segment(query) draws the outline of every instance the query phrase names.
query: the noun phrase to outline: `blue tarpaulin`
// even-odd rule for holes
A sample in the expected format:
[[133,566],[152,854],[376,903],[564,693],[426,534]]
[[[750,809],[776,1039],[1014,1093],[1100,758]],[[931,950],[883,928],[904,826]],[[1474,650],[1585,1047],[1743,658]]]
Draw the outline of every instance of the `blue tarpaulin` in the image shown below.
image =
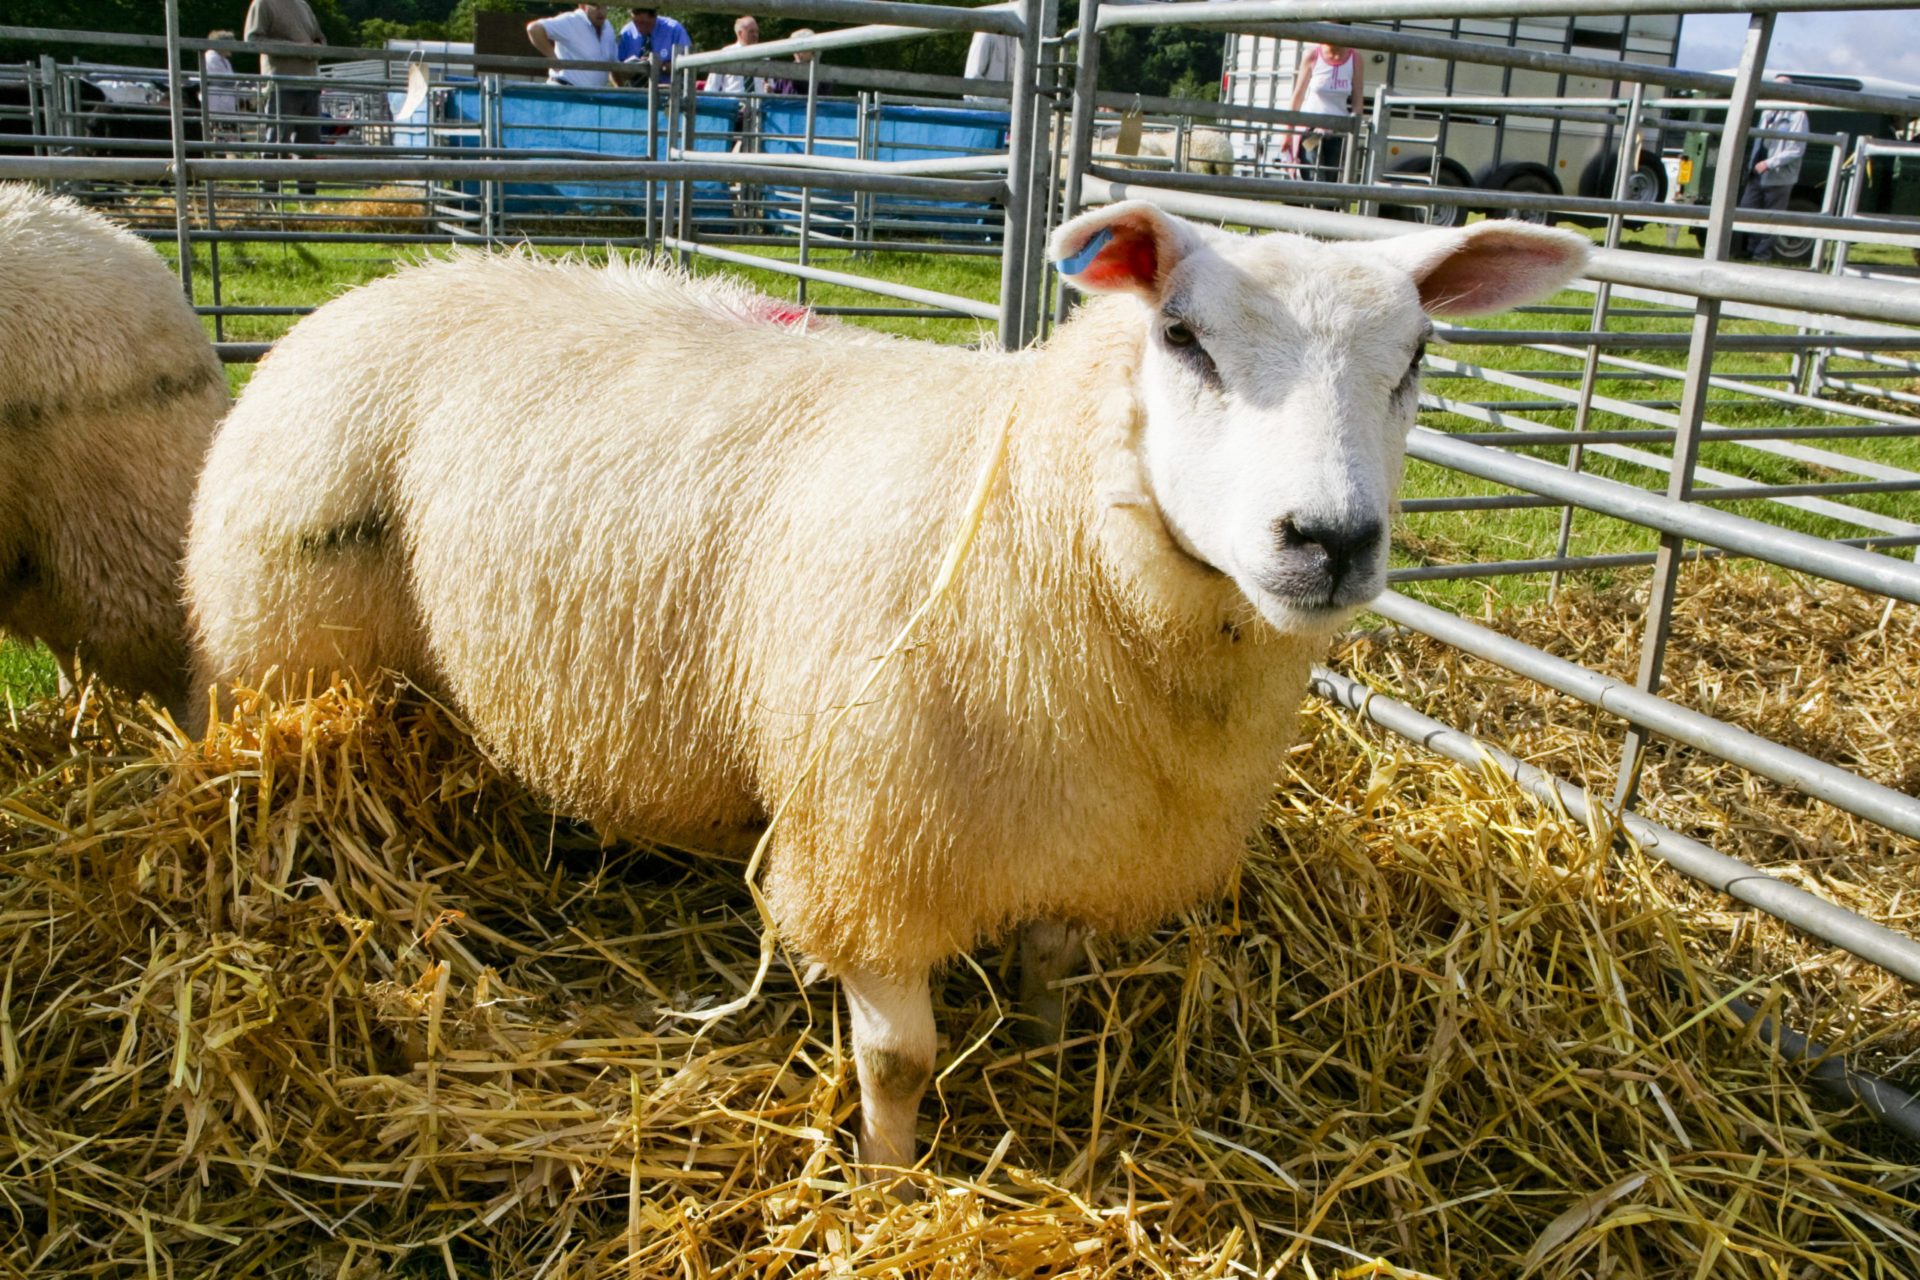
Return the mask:
[[[949,158],[968,153],[996,152],[1005,150],[1009,120],[1006,112],[960,108],[936,108],[884,104],[868,116],[873,146],[871,158],[886,161]],[[772,154],[795,154],[805,151],[805,99],[763,99],[761,151]],[[815,105],[815,153],[854,156],[858,115],[853,103],[821,102]],[[990,205],[972,202],[945,202],[895,196],[886,198],[895,216],[922,216],[935,224],[977,226]],[[768,197],[794,207],[774,210],[774,217],[786,219],[797,217],[798,188],[772,188]],[[816,210],[822,198],[848,200],[850,194],[815,192]]]
[[[506,147],[646,158],[646,99],[635,93],[508,85],[500,91],[501,144]],[[868,115],[873,158],[886,161],[932,158],[1005,149],[1008,114],[989,110],[884,105]],[[510,210],[581,210],[583,205],[622,206],[644,202],[645,184],[638,182],[506,183],[501,190]],[[799,154],[805,150],[805,97],[761,99],[761,151],[770,154]],[[858,112],[852,102],[820,101],[815,106],[815,153],[851,157],[857,153]],[[696,151],[725,154],[741,102],[732,96],[699,96]],[[887,197],[894,210],[924,209],[932,221],[976,225],[989,205]],[[480,89],[460,86],[447,96],[443,124],[478,126],[482,117]],[[703,217],[730,218],[726,183],[696,183],[696,211]],[[395,121],[396,145],[425,145],[426,107],[424,103],[412,119]],[[827,218],[850,205],[852,193],[815,190],[815,207]],[[664,106],[658,114],[655,158],[664,159],[669,146]],[[798,189],[771,188],[766,197],[798,208]],[[478,146],[477,134],[455,135],[445,141]],[[792,218],[792,211],[775,209],[774,217]],[[403,95],[393,94],[391,107],[398,108]]]

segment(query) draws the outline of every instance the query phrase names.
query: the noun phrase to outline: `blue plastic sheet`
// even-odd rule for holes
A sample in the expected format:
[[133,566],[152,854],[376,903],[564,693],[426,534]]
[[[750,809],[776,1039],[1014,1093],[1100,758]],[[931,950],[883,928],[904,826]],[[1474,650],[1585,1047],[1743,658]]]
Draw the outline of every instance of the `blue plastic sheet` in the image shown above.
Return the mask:
[[[647,123],[644,97],[630,93],[509,84],[500,91],[501,142],[505,147],[645,158]],[[874,159],[896,161],[1004,150],[1009,122],[1005,111],[884,105],[869,117]],[[502,196],[510,212],[628,212],[645,201],[646,184],[639,182],[503,183]],[[770,154],[801,154],[804,150],[806,98],[799,96],[761,99],[761,151]],[[850,157],[857,155],[858,112],[852,102],[822,101],[816,104],[815,153]],[[727,153],[741,100],[721,95],[701,95],[697,101],[696,152]],[[927,218],[931,230],[978,226],[990,205],[886,197],[891,212]],[[479,87],[458,87],[446,97],[444,124],[479,126],[482,113]],[[700,182],[694,188],[696,217],[731,219],[731,193],[724,182]],[[815,215],[829,222],[851,220],[854,196],[850,192],[815,189]],[[427,106],[423,104],[410,118],[395,121],[394,142],[402,147],[427,145]],[[772,217],[786,222],[798,217],[798,188],[767,188]],[[664,103],[657,114],[655,159],[665,159],[669,144]],[[478,145],[478,134],[454,135],[444,140],[455,145]],[[400,108],[405,96],[390,93],[390,109]],[[467,183],[461,189],[477,195],[478,183]]]
[[[936,108],[883,104],[868,121],[874,144],[872,158],[884,161],[949,158],[968,152],[1004,152],[1010,120],[1006,112],[958,108]],[[805,151],[805,98],[763,99],[761,151],[771,154],[799,154]],[[818,102],[815,115],[815,154],[856,156],[858,115],[853,103]],[[977,227],[991,206],[976,202],[946,202],[894,196],[886,198],[893,212],[907,216],[925,216],[931,229]],[[814,190],[815,216],[850,216],[852,193]],[[798,219],[798,188],[769,188],[767,197],[778,204],[771,215],[780,220]]]
[[[647,115],[644,96],[640,94],[531,86],[504,86],[500,95],[501,146],[647,159]],[[627,212],[629,207],[645,204],[645,182],[609,182],[503,183],[502,197],[509,212]],[[732,99],[709,98],[698,103],[696,151],[724,153],[728,145],[723,133],[731,127],[738,104]],[[449,123],[481,121],[481,102],[479,89],[460,89],[449,95],[445,114]],[[664,103],[658,111],[654,159],[665,159],[670,142]],[[726,183],[695,183],[695,201],[724,201],[729,198]],[[662,188],[655,185],[656,200],[665,198]],[[466,190],[477,192],[477,184],[466,184]],[[476,138],[458,140],[476,145]]]

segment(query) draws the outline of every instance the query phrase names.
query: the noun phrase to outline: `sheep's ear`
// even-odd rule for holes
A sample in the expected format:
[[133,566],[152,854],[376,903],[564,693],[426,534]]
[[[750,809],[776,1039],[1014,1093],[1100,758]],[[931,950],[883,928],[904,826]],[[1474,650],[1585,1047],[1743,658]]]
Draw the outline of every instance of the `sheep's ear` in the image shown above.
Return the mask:
[[1081,215],[1058,228],[1050,242],[1049,254],[1062,276],[1083,291],[1092,293],[1131,292],[1157,304],[1164,295],[1166,281],[1179,262],[1202,246],[1198,231],[1190,224],[1143,201],[1127,201]]
[[1431,313],[1464,316],[1490,314],[1549,296],[1583,270],[1592,244],[1585,238],[1566,232],[1503,219],[1482,221],[1468,228],[1424,233],[1375,242],[1368,246],[1407,271],[1417,286],[1423,308]]

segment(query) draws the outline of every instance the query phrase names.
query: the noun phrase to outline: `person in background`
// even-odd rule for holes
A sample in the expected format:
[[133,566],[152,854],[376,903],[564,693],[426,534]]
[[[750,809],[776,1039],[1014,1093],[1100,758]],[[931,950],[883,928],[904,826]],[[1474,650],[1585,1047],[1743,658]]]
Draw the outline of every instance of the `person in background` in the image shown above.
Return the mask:
[[638,62],[651,55],[655,58],[659,78],[664,81],[669,77],[673,60],[681,50],[691,51],[692,41],[687,29],[675,19],[661,15],[654,8],[632,8],[629,22],[618,33],[617,56],[620,62]]
[[[318,58],[261,54],[261,73],[274,79],[272,86],[273,125],[268,135],[271,142],[318,146],[320,139],[321,92],[317,86],[286,83],[276,77],[313,79],[318,75]],[[327,42],[307,0],[251,0],[243,29],[244,39],[324,46]],[[309,180],[297,184],[301,195],[312,195],[315,185]]]
[[[1755,138],[1749,150],[1746,173],[1738,203],[1739,207],[1766,210],[1785,209],[1799,176],[1806,147],[1804,138]],[[1790,104],[1775,104],[1763,112],[1757,127],[1761,129],[1805,133],[1810,129],[1809,118],[1804,110]],[[1772,235],[1743,235],[1737,238],[1745,244],[1746,256],[1759,263],[1771,262],[1776,238]],[[1792,84],[1790,76],[1782,74],[1773,77],[1778,82]]]
[[[720,72],[711,76],[706,87],[707,91],[718,94],[742,95],[748,92],[748,79],[743,73]],[[742,16],[734,23],[735,41],[724,48],[722,52],[744,49],[760,42],[757,20],[750,16]],[[753,82],[753,92],[764,93],[768,91],[767,80],[756,77]]]
[[[607,5],[581,4],[575,9],[544,19],[536,19],[526,25],[528,40],[545,57],[568,61],[617,62],[617,36],[608,18]],[[585,88],[606,87],[613,79],[608,71],[581,68],[549,68],[548,83]]]
[[[964,78],[1008,82],[1013,76],[1014,50],[1014,38],[1004,34],[982,31],[973,34],[964,71]],[[981,102],[1002,102],[1006,100],[997,97],[968,94],[965,100]]]
[[[1357,118],[1364,114],[1364,76],[1359,55],[1350,47],[1318,44],[1309,45],[1294,77],[1290,110],[1329,115],[1351,115]],[[1290,130],[1283,148],[1292,162],[1314,164],[1322,169],[1321,180],[1337,181],[1345,136],[1328,130]]]
[[[809,50],[794,53],[793,60],[798,66],[798,73],[794,79],[777,79],[769,82],[769,91],[776,94],[795,95],[805,95],[808,91],[807,67],[816,61],[816,52]],[[825,79],[817,81],[816,93],[822,97],[832,94],[832,87]],[[796,39],[810,37],[816,34],[812,29],[800,28],[791,32],[787,38]]]
[[[232,137],[238,128],[232,117],[237,113],[238,97],[232,77],[234,73],[230,59],[220,50],[208,49],[201,53],[202,92],[215,137]],[[234,33],[226,28],[209,31],[208,40],[234,40]]]

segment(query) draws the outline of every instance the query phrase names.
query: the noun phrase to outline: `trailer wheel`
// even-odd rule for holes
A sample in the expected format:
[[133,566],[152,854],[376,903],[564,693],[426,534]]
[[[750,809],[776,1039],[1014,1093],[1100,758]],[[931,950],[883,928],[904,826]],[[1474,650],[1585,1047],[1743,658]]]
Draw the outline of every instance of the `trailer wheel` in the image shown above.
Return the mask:
[[[1486,190],[1545,195],[1560,195],[1564,193],[1558,178],[1545,165],[1527,161],[1512,161],[1488,167],[1480,174],[1475,185]],[[1555,214],[1538,210],[1501,209],[1496,206],[1488,210],[1489,216],[1508,218],[1543,225],[1551,225],[1558,220]]]
[[[1665,167],[1657,159],[1643,152],[1633,173],[1628,176],[1626,197],[1629,201],[1653,203],[1665,202],[1668,195],[1668,181]],[[1618,155],[1610,151],[1597,152],[1583,169],[1577,184],[1577,193],[1583,197],[1607,199],[1612,195],[1618,163]]]
[[[1803,265],[1810,262],[1815,238],[1807,235],[1780,235],[1775,237],[1772,247],[1773,259],[1797,265]],[[1789,197],[1788,208],[1790,212],[1819,213],[1819,204],[1812,199],[1796,193]]]
[[[1455,205],[1393,205],[1382,205],[1380,212],[1382,217],[1403,221],[1418,222],[1437,227],[1452,227],[1461,225],[1466,221],[1467,207]],[[1471,176],[1464,166],[1444,155],[1439,162],[1436,185],[1451,188],[1467,188],[1473,185]],[[1429,173],[1433,167],[1429,157],[1416,156],[1403,159],[1390,166],[1389,173]]]

